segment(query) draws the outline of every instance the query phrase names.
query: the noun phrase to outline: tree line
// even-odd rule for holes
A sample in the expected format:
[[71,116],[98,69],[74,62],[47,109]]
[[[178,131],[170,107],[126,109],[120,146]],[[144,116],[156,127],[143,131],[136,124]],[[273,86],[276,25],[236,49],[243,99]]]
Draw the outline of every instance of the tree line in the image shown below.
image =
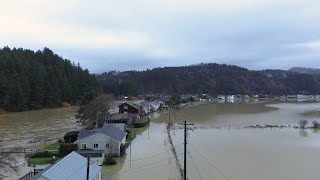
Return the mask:
[[62,102],[67,102],[71,104],[77,104],[85,92],[92,91],[96,92],[100,91],[100,87],[94,75],[91,75],[87,69],[82,69],[79,64],[76,64],[53,53],[49,48],[45,48],[41,51],[39,50],[35,52],[34,51],[20,48],[13,48],[5,47],[0,50],[0,109],[4,109],[6,111],[21,111],[55,107],[60,107]]
[[279,76],[279,71],[275,70],[257,71],[251,71],[247,69],[232,65],[209,63],[196,65],[177,67],[173,67],[155,68],[150,70],[140,71],[132,71],[118,72],[114,71],[106,72],[98,76],[98,80],[103,85],[103,90],[107,93],[112,93],[116,95],[134,95],[155,93],[158,94],[170,94],[174,93],[185,94],[200,94],[205,93],[213,95],[224,94],[247,94],[251,95],[256,94],[282,95],[293,94],[320,94],[320,75],[301,74],[287,71],[280,71],[281,76]]

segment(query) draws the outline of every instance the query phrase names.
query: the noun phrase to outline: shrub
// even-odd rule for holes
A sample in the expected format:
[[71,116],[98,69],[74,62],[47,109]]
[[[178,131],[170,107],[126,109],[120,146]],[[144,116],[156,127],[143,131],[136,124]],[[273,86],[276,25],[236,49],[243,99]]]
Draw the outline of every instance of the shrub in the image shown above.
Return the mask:
[[135,122],[134,123],[134,127],[136,128],[140,128],[146,126],[148,123],[149,125],[150,119],[151,118],[145,117]]
[[66,133],[64,136],[64,141],[68,143],[72,143],[76,141],[78,137],[79,131],[73,131]]
[[121,144],[120,147],[120,156],[122,156],[126,154],[126,149],[128,148],[129,144],[127,143],[125,144]]
[[64,156],[72,152],[73,151],[77,150],[78,149],[78,145],[76,144],[70,144],[64,143],[60,145],[59,150],[59,156],[63,157]]
[[39,152],[35,153],[30,157],[33,158],[51,158],[57,154],[51,153],[53,152],[43,151],[43,152]]
[[104,162],[104,165],[115,165],[116,163],[115,159],[110,156],[107,156]]
[[7,112],[5,110],[0,108],[0,114],[3,114]]
[[312,124],[313,124],[313,128],[320,128],[320,123],[316,121],[313,121]]
[[67,102],[63,102],[62,105],[62,107],[67,108],[68,107],[72,107],[70,106],[72,105]]

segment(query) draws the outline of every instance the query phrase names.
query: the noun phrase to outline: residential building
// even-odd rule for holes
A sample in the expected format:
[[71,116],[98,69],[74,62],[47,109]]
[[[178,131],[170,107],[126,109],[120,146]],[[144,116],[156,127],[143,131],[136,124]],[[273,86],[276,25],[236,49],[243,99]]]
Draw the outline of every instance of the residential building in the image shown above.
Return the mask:
[[125,144],[126,140],[126,135],[127,133],[119,128],[111,124],[106,124],[102,127],[97,129],[91,130],[83,130],[79,132],[79,134],[78,138],[76,142],[78,145],[78,149],[81,150],[85,150],[89,149],[94,150],[103,150],[106,155],[120,156],[120,148],[121,144]]
[[123,103],[118,106],[119,108],[119,113],[124,114],[143,114],[145,113],[143,107],[140,105],[127,102],[126,102],[124,103]]
[[[49,166],[32,177],[31,180],[82,180],[86,180],[87,174],[87,158],[84,157],[77,153],[73,151],[65,157],[56,163],[50,166]],[[89,166],[89,180],[100,180],[101,178],[101,167],[99,166],[95,163],[91,162]]]
[[124,123],[129,125],[139,120],[140,120],[140,115],[138,114],[113,114],[107,121],[106,119],[106,123]]

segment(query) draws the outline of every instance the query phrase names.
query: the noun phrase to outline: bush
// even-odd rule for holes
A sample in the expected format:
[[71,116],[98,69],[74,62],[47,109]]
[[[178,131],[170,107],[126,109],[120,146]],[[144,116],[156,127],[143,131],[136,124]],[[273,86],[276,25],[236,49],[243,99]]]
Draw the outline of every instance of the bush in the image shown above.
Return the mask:
[[68,143],[72,143],[76,141],[78,137],[79,131],[73,131],[66,133],[64,136],[64,141]]
[[57,154],[51,153],[53,152],[44,151],[42,152],[35,153],[30,157],[33,158],[51,158]]
[[115,165],[116,163],[115,159],[110,156],[107,156],[104,162],[104,165]]
[[320,123],[316,121],[313,121],[312,124],[313,124],[313,128],[320,128]]
[[141,119],[135,122],[134,121],[134,126],[135,128],[139,128],[144,127],[149,124],[150,120],[150,118],[146,117],[145,117]]
[[78,149],[78,145],[76,144],[71,144],[63,143],[65,144],[61,144],[59,148],[59,156],[63,157],[64,156],[72,152],[73,151],[77,150]]
[[126,149],[128,148],[129,144],[130,143],[125,143],[127,144],[121,144],[120,147],[120,156],[122,156],[126,154]]

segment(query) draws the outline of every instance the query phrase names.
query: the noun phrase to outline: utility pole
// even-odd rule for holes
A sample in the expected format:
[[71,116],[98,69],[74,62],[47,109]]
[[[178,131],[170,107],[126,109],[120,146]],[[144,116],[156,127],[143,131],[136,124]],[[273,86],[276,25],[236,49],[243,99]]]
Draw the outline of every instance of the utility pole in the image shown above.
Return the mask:
[[169,126],[171,123],[171,109],[169,105]]
[[186,162],[186,155],[187,149],[186,151],[187,145],[187,124],[185,120],[184,127],[184,180],[187,180],[186,172],[187,174],[186,165],[187,167]]
[[187,180],[187,157],[186,159],[187,155],[187,136],[188,126],[195,125],[193,124],[187,124],[186,120],[183,125],[184,125],[184,180]]
[[87,172],[86,176],[87,174],[86,180],[89,180],[89,175],[90,171],[89,173],[90,169],[90,154],[88,154],[87,161]]

